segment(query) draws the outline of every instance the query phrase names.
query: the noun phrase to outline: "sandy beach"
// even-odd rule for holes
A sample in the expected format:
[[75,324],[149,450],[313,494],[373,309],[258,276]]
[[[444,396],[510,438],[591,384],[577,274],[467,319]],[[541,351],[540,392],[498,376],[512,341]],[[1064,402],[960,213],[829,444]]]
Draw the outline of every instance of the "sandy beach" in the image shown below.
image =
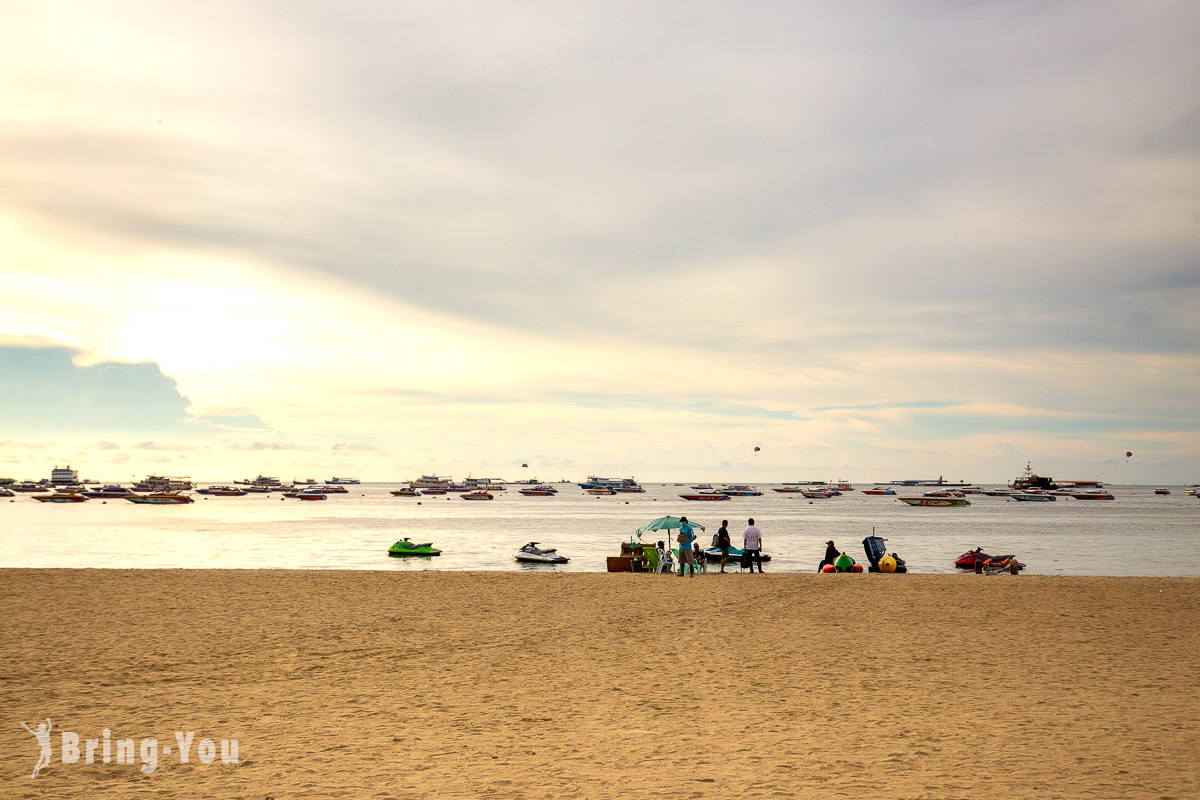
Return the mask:
[[[1052,578],[1000,576],[706,575],[694,579],[647,575],[249,571],[0,570],[4,618],[0,644],[0,774],[8,798],[423,798],[427,797],[1192,798],[1200,796],[1200,580],[1163,578]],[[62,762],[61,731],[103,744],[103,730],[138,749],[158,739],[152,773],[141,756],[133,764]],[[30,728],[49,717],[51,763],[31,779],[40,750]],[[219,740],[237,739],[238,763],[222,763]],[[176,732],[193,734],[186,765],[174,749]],[[213,764],[198,759],[204,738],[212,740]]]

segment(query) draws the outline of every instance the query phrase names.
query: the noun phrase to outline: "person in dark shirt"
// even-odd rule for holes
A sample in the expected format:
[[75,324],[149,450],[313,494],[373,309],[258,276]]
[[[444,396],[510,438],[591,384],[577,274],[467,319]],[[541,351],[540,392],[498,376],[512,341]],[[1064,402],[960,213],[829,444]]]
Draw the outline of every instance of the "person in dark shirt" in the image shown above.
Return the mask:
[[827,546],[823,560],[820,563],[818,567],[818,572],[822,571],[825,565],[833,565],[840,554],[840,552],[832,540],[826,542]]
[[721,550],[720,568],[720,572],[724,573],[728,558],[731,541],[727,527],[728,521],[724,519],[717,533],[717,539],[716,546]]

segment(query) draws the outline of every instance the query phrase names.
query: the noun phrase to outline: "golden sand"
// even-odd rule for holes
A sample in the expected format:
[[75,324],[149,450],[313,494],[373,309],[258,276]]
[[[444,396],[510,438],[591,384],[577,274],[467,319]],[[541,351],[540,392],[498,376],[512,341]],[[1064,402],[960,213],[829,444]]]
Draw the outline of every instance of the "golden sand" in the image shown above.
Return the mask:
[[[880,575],[706,575],[695,579],[629,574],[412,573],[365,572],[0,570],[0,784],[4,798],[546,798],[689,797],[920,798],[1200,798],[1200,579]],[[188,765],[162,753],[152,775],[134,765],[61,763],[59,731],[97,739],[107,727],[112,737],[172,744],[175,731],[196,733]],[[202,738],[238,740],[239,764],[198,763],[194,747]],[[52,763],[34,780],[37,742],[18,724],[52,718]]]

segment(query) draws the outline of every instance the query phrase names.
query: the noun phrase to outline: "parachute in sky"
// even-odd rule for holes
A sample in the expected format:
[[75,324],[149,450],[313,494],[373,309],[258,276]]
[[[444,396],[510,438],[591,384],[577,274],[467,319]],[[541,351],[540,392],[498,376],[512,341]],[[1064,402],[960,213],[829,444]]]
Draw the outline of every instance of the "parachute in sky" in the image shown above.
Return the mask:
[[757,454],[757,453],[762,449],[758,446],[755,446],[754,449],[755,457]]
[[520,466],[523,468],[528,468],[528,464],[526,463],[524,463]]
[[1127,451],[1125,455],[1126,455],[1126,458],[1128,458],[1132,457],[1133,453],[1131,451]]

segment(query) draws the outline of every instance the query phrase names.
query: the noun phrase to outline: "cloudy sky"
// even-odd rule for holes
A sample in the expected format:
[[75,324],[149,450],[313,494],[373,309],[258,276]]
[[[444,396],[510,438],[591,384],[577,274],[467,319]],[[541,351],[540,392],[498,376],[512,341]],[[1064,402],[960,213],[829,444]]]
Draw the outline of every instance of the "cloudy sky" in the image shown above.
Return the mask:
[[1030,460],[1043,475],[1151,483],[1200,482],[1200,7],[1188,2],[504,2],[60,2],[6,3],[0,58],[0,477],[43,477],[56,462],[108,480],[159,472],[220,481],[258,474],[398,480],[429,472],[554,479],[600,473],[653,480],[1010,479]]

